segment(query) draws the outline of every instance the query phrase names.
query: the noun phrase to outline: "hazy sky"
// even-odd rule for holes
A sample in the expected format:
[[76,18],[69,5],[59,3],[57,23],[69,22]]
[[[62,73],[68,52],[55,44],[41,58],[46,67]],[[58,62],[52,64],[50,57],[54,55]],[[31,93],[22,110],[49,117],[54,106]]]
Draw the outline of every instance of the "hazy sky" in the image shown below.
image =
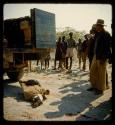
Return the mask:
[[104,28],[107,30],[111,33],[112,15],[112,6],[109,4],[5,4],[4,7],[4,19],[13,18],[23,17],[28,15],[29,17],[30,15],[30,9],[36,8],[44,10],[50,12],[55,13],[56,19],[56,28],[60,27],[64,28],[65,27],[72,27],[78,31],[80,31],[84,30],[88,33],[91,28],[92,24],[96,23],[97,19],[104,19],[106,27]]

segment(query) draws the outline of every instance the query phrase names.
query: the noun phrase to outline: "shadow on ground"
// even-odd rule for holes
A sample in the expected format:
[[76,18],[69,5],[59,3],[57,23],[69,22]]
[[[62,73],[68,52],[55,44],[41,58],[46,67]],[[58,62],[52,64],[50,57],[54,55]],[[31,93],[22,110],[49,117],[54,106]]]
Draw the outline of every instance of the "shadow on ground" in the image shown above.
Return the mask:
[[[18,101],[24,101],[24,98],[22,90],[20,86],[16,86],[15,83],[17,82],[13,81],[9,80],[11,79],[7,79],[3,80],[3,82],[4,94],[4,98],[7,97],[12,97],[16,99]],[[14,84],[14,85],[13,86],[13,84]]]
[[78,76],[83,77],[81,76],[85,76],[89,74],[89,71],[85,71],[85,72],[81,70],[77,70],[79,69],[72,71],[73,72],[68,75],[75,77]]
[[45,116],[46,117],[51,119],[55,118],[59,117],[58,118],[68,114],[74,114],[76,115],[84,111],[86,108],[91,107],[91,104],[90,103],[101,96],[102,95],[94,95],[94,92],[90,92],[85,90],[91,86],[89,84],[86,80],[82,80],[84,81],[69,83],[71,84],[66,85],[61,88],[59,88],[60,91],[59,92],[63,94],[65,94],[65,96],[61,98],[61,101],[54,102],[49,105],[56,106],[54,105],[58,106],[58,110],[53,112],[48,112],[44,114]]
[[79,116],[81,117],[76,118],[77,121],[85,120],[89,121],[87,120],[112,120],[112,100],[110,99],[108,100],[103,102],[96,107],[91,110],[90,110],[83,115]]

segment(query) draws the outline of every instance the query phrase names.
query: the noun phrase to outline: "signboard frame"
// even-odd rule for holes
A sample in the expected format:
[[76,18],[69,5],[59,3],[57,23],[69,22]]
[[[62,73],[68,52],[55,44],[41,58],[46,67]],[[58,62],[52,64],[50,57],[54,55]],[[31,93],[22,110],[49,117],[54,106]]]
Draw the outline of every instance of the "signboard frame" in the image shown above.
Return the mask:
[[56,35],[55,20],[55,14],[48,12],[38,9],[35,8],[31,10],[32,24],[32,31],[33,35],[31,36],[35,36],[32,39],[33,43],[36,49],[37,48],[55,48],[56,40]]

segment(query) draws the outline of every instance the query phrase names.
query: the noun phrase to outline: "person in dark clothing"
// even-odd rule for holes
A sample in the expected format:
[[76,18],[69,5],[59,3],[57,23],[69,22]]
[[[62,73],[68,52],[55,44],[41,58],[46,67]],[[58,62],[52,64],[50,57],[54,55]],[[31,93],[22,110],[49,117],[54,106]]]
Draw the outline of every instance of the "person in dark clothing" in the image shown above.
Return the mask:
[[104,22],[104,20],[100,19],[98,19],[96,25],[96,33],[97,31],[95,38],[95,43],[93,48],[94,54],[93,59],[91,64],[90,73],[90,78],[91,86],[92,86],[89,90],[88,88],[89,92],[91,90],[95,90],[96,93],[94,94],[103,94],[104,90],[106,90],[108,88],[107,73],[106,67],[107,63],[107,61],[109,58],[110,52],[111,54],[110,47],[111,37],[109,33],[106,30],[105,32],[104,25],[105,27]]
[[82,44],[81,39],[78,39],[79,42],[77,44],[77,49],[76,47],[77,52],[77,56],[79,60],[79,67],[81,70],[81,65],[82,53]]
[[84,35],[85,39],[82,44],[82,56],[83,66],[82,68],[85,72],[86,66],[86,60],[88,53],[88,38],[86,34],[85,37]]
[[56,61],[59,61],[59,67],[57,68],[62,68],[62,61],[61,63],[62,57],[62,49],[61,38],[60,36],[56,44],[56,51],[55,55],[54,68],[55,71],[56,67]]
[[[108,59],[109,64],[112,64],[112,41],[111,39],[110,46],[110,51],[111,51],[109,55],[109,61]],[[111,83],[112,81],[112,71],[111,73]]]
[[62,46],[62,66],[63,64],[65,69],[66,66],[66,56],[67,46],[67,42],[65,40],[65,36],[62,36],[62,44],[61,42]]
[[90,70],[92,60],[94,55],[93,48],[95,40],[96,29],[96,25],[94,24],[93,23],[92,29],[90,31],[90,38],[88,44],[88,52],[89,64],[89,68]]

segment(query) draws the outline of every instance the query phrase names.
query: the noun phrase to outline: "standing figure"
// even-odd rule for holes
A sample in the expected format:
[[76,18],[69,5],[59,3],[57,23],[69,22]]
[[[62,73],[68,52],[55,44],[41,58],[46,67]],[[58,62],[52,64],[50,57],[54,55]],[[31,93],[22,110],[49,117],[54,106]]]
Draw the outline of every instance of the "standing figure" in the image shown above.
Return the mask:
[[106,67],[107,63],[108,58],[109,59],[110,52],[111,54],[110,48],[111,38],[110,34],[106,31],[105,32],[104,25],[105,27],[104,22],[104,20],[100,19],[98,19],[96,25],[96,33],[97,31],[95,38],[96,36],[95,41],[94,47],[93,51],[94,49],[94,54],[93,59],[91,65],[90,72],[90,76],[91,88],[87,89],[90,90],[88,91],[95,90],[95,94],[103,94],[104,90],[106,90],[108,88],[107,73]]
[[94,54],[93,48],[95,39],[96,30],[96,26],[97,25],[93,24],[92,29],[90,31],[90,38],[88,44],[88,51],[89,65],[89,69],[90,69],[93,58]]
[[75,44],[76,44],[74,39],[73,38],[73,33],[71,31],[69,34],[70,37],[67,41],[67,47],[66,60],[66,69],[68,69],[68,58],[70,58],[70,65],[69,69],[73,68],[72,67],[72,63],[73,51],[74,46],[75,48]]
[[66,56],[67,46],[67,42],[65,40],[65,36],[63,36],[62,39],[62,67],[64,65],[65,68],[66,66]]
[[78,39],[78,42],[76,50],[77,48],[77,56],[79,60],[79,67],[81,70],[81,65],[82,53],[82,44],[81,39]]
[[83,66],[82,68],[85,72],[86,66],[86,60],[88,52],[88,39],[87,35],[83,36],[85,37],[85,39],[82,44],[82,56]]
[[55,55],[54,68],[55,71],[56,67],[56,61],[59,61],[59,67],[57,68],[62,68],[62,62],[61,64],[62,56],[62,49],[61,38],[60,36],[56,44],[56,51]]

